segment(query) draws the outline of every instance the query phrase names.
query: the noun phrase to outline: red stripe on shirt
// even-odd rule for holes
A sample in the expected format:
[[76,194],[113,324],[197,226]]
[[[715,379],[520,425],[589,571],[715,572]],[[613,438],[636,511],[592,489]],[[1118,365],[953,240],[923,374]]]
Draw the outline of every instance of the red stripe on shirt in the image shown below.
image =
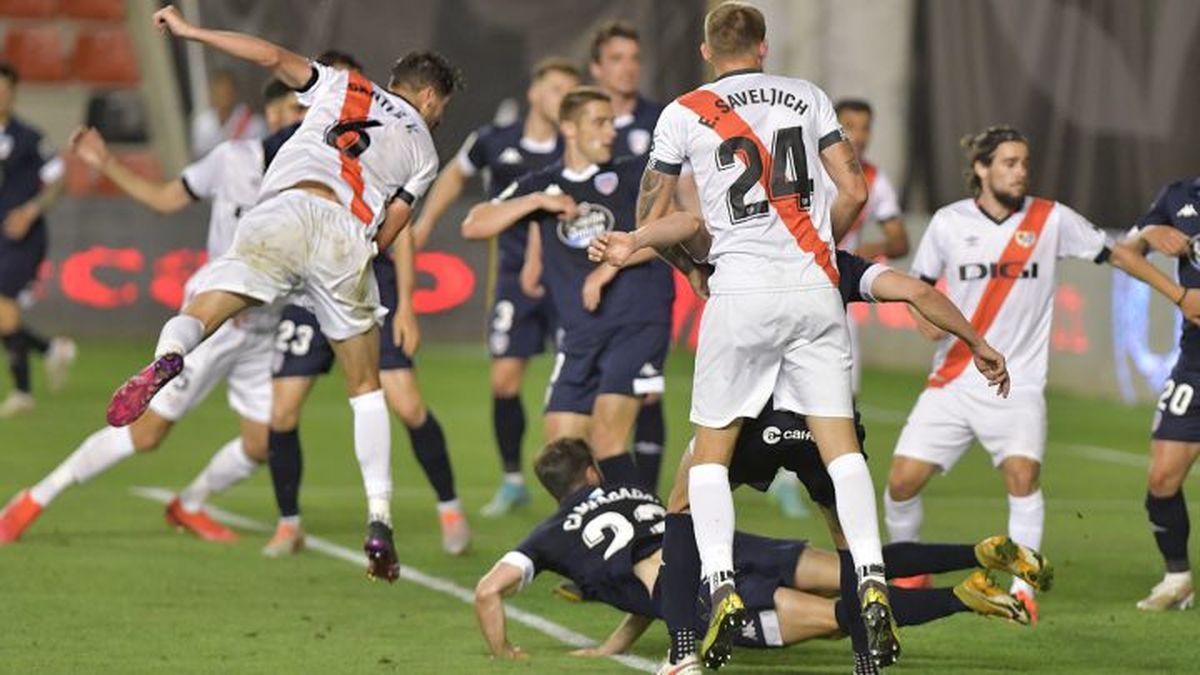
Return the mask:
[[[351,157],[344,153],[340,153],[341,169],[340,176],[352,190],[351,211],[364,224],[371,225],[374,221],[374,214],[363,198],[364,186],[361,163],[357,157]],[[346,93],[341,112],[339,122],[365,118],[369,115],[373,84],[359,73],[349,72]]]

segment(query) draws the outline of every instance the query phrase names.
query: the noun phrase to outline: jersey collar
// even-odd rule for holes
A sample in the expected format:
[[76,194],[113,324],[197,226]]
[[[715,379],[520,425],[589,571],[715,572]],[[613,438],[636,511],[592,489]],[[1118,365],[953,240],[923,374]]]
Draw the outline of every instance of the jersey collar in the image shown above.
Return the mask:
[[553,138],[543,141],[538,141],[522,136],[519,141],[521,148],[530,153],[535,154],[550,154],[557,148],[559,140],[557,136]]
[[742,69],[738,69],[727,72],[717,77],[714,81],[719,81],[723,79],[735,76],[750,74],[761,74],[763,71],[759,68],[746,68]]
[[972,202],[980,214],[996,225],[1002,225],[1017,214],[1022,213],[1026,210],[1032,198],[1027,195],[1023,201],[1021,208],[1019,210],[1011,212],[1006,216],[999,220],[995,218],[979,204],[978,199],[973,199]]
[[592,164],[581,171],[574,171],[568,168],[564,167],[561,173],[562,177],[567,180],[572,182],[579,183],[586,181],[598,173],[600,168],[597,164]]

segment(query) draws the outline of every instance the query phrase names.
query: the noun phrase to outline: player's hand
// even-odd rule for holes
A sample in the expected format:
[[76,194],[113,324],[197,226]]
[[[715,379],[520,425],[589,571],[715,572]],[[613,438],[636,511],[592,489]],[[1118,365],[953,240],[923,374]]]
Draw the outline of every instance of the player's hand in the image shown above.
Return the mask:
[[419,347],[421,338],[419,324],[414,313],[410,310],[399,310],[393,323],[392,337],[393,343],[403,351],[407,356],[411,357],[415,355]]
[[687,276],[689,282],[694,293],[699,297],[706,300],[709,298],[709,291],[708,282],[710,277],[714,270],[713,266],[706,264],[698,264]]
[[29,202],[10,211],[4,220],[3,227],[4,234],[8,239],[16,241],[24,238],[40,214],[40,210],[35,203]]
[[635,235],[631,232],[610,231],[599,235],[593,238],[588,248],[588,256],[590,261],[598,263],[602,262],[617,268],[623,267],[628,260],[638,249]]
[[999,397],[1007,398],[1011,384],[1009,374],[1007,370],[1005,356],[983,341],[974,351],[974,361],[977,368],[988,381],[990,386],[995,387]]
[[529,258],[526,258],[519,275],[519,281],[522,292],[527,296],[532,298],[539,299],[545,296],[545,290],[540,281],[541,277],[541,270],[540,265],[532,264]]
[[1180,309],[1183,314],[1185,319],[1195,324],[1200,325],[1200,289],[1188,289],[1179,304]]
[[165,34],[169,33],[184,38],[188,37],[193,27],[174,6],[167,6],[154,13],[153,18],[153,24],[161,33]]
[[559,219],[566,221],[575,219],[579,214],[579,207],[575,201],[571,196],[561,193],[557,193],[541,192],[538,203],[541,210],[559,214]]
[[569,655],[581,657],[603,657],[612,656],[620,652],[618,652],[608,649],[603,645],[595,647],[578,649],[571,652]]
[[494,654],[495,658],[506,660],[527,660],[529,656],[528,652],[524,651],[521,647],[513,645],[505,645],[501,652]]
[[105,141],[101,134],[94,127],[79,127],[71,136],[69,140],[69,149],[88,166],[100,171],[111,157]]
[[1137,235],[1154,250],[1164,255],[1172,257],[1185,257],[1189,255],[1191,247],[1189,237],[1176,228],[1164,225],[1154,225],[1143,228]]
[[591,272],[585,280],[582,291],[582,301],[585,309],[589,312],[596,312],[600,305],[604,288],[615,276],[616,268],[600,266]]

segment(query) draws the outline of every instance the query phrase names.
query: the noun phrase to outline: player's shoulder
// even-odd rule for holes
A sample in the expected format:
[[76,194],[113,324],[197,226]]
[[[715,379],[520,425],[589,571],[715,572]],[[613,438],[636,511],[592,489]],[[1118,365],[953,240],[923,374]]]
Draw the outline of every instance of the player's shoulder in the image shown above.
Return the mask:
[[636,104],[634,112],[635,118],[652,123],[659,117],[665,108],[665,105],[657,101],[643,97],[639,95]]
[[524,126],[523,121],[520,120],[501,125],[489,124],[479,127],[475,132],[477,142],[486,146],[504,146],[516,144],[523,135]]
[[497,196],[497,200],[503,201],[513,197],[541,191],[557,181],[563,169],[563,164],[560,159],[546,166],[531,172],[519,178],[511,183]]
[[973,198],[966,198],[947,204],[936,210],[933,215],[931,221],[931,226],[935,223],[944,221],[948,219],[967,219],[974,220],[979,214],[979,210]]
[[1164,185],[1161,191],[1161,195],[1184,194],[1189,194],[1193,192],[1200,193],[1200,176],[1181,177]]
[[4,133],[9,136],[15,138],[19,137],[30,140],[35,143],[40,141],[43,135],[41,131],[21,118],[14,115],[10,117],[8,124],[4,129]]
[[609,170],[613,171],[623,178],[630,176],[634,176],[640,179],[641,176],[644,172],[649,159],[649,154],[633,156],[624,156],[617,159],[610,165]]

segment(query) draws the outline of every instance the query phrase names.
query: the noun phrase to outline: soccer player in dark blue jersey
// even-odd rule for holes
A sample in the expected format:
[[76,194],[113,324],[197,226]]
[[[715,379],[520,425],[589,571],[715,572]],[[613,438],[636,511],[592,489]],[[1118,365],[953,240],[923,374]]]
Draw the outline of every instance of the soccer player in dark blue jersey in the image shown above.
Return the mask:
[[[1200,401],[1195,400],[1195,389],[1200,387],[1200,326],[1185,321],[1179,340],[1179,357],[1158,400],[1153,422],[1150,465],[1145,505],[1157,545],[1164,559],[1166,571],[1164,577],[1136,607],[1140,609],[1157,611],[1189,608],[1194,603],[1194,588],[1187,549],[1190,523],[1182,488],[1192,466],[1200,454]],[[1177,259],[1177,276],[1185,297],[1200,292],[1200,177],[1191,177],[1168,184],[1158,194],[1147,212],[1138,219],[1130,240],[1142,253],[1152,250]]]
[[635,225],[635,205],[645,158],[623,158],[612,162],[612,146],[615,135],[610,97],[599,88],[581,87],[565,96],[560,111],[560,131],[566,144],[563,160],[514,183],[496,200],[473,207],[462,227],[467,238],[485,238],[514,227],[529,228],[533,249],[541,249],[542,278],[564,332],[548,392],[545,418],[547,439],[590,436],[605,475],[630,482],[639,481],[635,460],[625,448],[645,395],[662,393],[664,382],[662,371],[670,337],[670,320],[674,289],[670,268],[648,251],[623,271],[607,265],[598,266],[587,260],[587,246],[596,235],[611,231],[631,231]]
[[36,280],[39,268],[45,258],[48,246],[48,235],[44,215],[57,199],[63,188],[64,162],[48,148],[40,132],[14,115],[13,108],[19,78],[16,70],[8,63],[0,63],[0,245],[0,338],[7,352],[14,386],[0,406],[0,419],[30,411],[34,408],[29,369],[29,353],[34,352],[44,355],[50,389],[57,389],[64,384],[67,371],[75,356],[75,344],[66,338],[45,339],[23,323],[20,300]]
[[[664,618],[662,584],[671,577],[689,573],[684,568],[663,572],[665,510],[658,498],[638,485],[608,479],[596,465],[591,448],[582,439],[568,438],[549,443],[535,462],[535,471],[542,484],[560,504],[556,513],[537,526],[520,544],[500,559],[475,587],[475,611],[492,656],[521,659],[525,652],[508,642],[502,598],[521,589],[542,571],[552,571],[577,583],[585,598],[610,605],[629,614],[604,645],[575,653],[583,655],[614,655],[628,650],[655,618]],[[737,532],[734,545],[738,578],[746,590],[753,621],[736,637],[740,645],[759,648],[780,647],[819,637],[833,637],[848,630],[847,622],[857,607],[828,597],[837,591],[842,573],[835,554],[812,547],[804,541],[771,539]],[[981,570],[954,587],[900,592],[895,604],[898,622],[912,626],[967,611],[1026,624],[1029,620],[1020,603],[993,584]],[[990,538],[978,545],[905,543],[884,548],[889,569],[947,571],[986,568],[1009,572],[1017,571],[1010,562],[988,555]],[[697,628],[707,623],[706,598],[695,592],[689,602],[689,621]],[[689,666],[683,669],[667,664],[658,672],[673,675],[699,675],[702,671],[694,656]],[[698,561],[693,574],[699,579]]]
[[[546,298],[533,297],[523,292],[519,278],[526,259],[527,229],[513,227],[494,238],[494,285],[489,289],[488,348],[492,358],[490,381],[493,403],[493,428],[504,477],[493,499],[482,509],[485,516],[500,516],[530,501],[521,468],[521,449],[527,420],[519,393],[529,358],[544,352],[546,342],[555,339],[556,325],[551,303]],[[582,74],[571,62],[553,56],[535,64],[527,92],[528,112],[524,117],[506,126],[485,125],[470,135],[455,159],[447,164],[428,193],[426,203],[413,227],[417,246],[424,247],[434,227],[463,192],[468,178],[482,172],[487,198],[493,198],[520,177],[549,165],[561,158],[562,148],[557,129],[558,108],[565,93],[579,84]]]

